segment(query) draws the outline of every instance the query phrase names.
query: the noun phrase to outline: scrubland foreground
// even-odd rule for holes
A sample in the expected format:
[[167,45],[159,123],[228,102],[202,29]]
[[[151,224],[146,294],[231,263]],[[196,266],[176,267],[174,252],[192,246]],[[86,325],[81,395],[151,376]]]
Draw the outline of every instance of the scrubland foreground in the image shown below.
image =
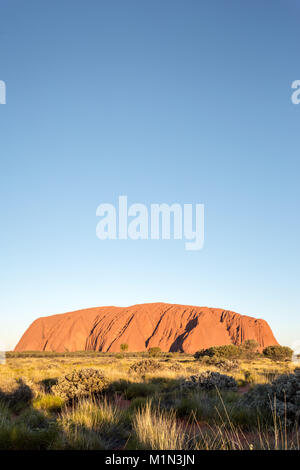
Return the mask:
[[104,449],[121,450],[283,450],[300,449],[299,426],[300,398],[300,377],[296,364],[288,360],[276,361],[256,355],[250,359],[224,359],[198,355],[197,359],[190,355],[179,353],[161,353],[151,357],[146,353],[128,353],[117,354],[89,352],[67,353],[27,353],[7,353],[6,364],[0,365],[0,449],[61,450],[67,449],[90,450]]

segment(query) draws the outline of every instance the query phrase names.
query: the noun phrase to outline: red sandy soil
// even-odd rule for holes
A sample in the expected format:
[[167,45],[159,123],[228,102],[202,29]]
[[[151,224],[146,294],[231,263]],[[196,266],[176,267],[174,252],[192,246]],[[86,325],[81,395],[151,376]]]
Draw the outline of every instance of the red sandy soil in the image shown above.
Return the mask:
[[194,353],[200,349],[219,345],[234,344],[238,345],[248,339],[255,339],[259,344],[261,349],[267,346],[278,344],[269,326],[266,321],[242,315],[226,310],[214,308],[167,304],[163,303],[153,303],[136,305],[129,307],[104,307],[92,308],[40,318],[34,321],[21,338],[15,349],[17,351],[55,351],[59,352],[91,350],[100,351],[119,352],[121,343],[127,343],[130,351],[138,352],[147,350],[153,347],[159,347],[163,351]]

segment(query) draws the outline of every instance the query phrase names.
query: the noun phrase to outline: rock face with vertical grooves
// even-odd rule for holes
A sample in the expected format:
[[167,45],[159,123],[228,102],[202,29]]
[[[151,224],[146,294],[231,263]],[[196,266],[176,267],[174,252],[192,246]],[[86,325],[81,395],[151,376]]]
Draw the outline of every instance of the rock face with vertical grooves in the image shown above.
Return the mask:
[[259,344],[261,349],[267,346],[278,344],[269,326],[266,321],[217,308],[199,307],[161,303],[138,304],[130,307],[104,307],[92,308],[40,318],[34,321],[24,334],[17,345],[14,351],[55,351],[60,352],[89,350],[119,352],[121,343],[127,343],[130,351],[144,351],[152,347],[160,347],[162,351],[180,351],[188,353],[193,353],[200,349],[220,345],[233,344],[238,345],[248,339],[255,339]]

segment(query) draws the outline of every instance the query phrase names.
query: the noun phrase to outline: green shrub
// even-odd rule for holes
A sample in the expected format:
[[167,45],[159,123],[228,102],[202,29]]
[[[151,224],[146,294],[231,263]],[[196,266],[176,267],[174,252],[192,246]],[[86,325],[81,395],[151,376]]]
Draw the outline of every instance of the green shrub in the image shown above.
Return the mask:
[[232,344],[228,345],[227,345],[211,347],[207,349],[203,349],[198,351],[194,354],[194,358],[198,360],[199,359],[201,359],[206,356],[210,357],[226,359],[235,359],[240,357],[241,355],[241,351],[239,347]]
[[263,351],[263,355],[268,358],[274,360],[282,361],[285,360],[291,360],[293,355],[293,351],[291,348],[284,346],[276,345],[272,345],[274,346],[269,346],[264,349]]
[[122,343],[120,346],[120,350],[123,352],[129,351],[128,350],[129,347],[127,343]]
[[82,397],[86,396],[97,395],[103,392],[108,385],[108,381],[100,370],[89,368],[82,368],[84,369],[75,370],[63,377],[58,380],[57,384],[52,387],[52,392],[56,395],[64,399],[69,400],[76,398]]
[[158,347],[153,347],[148,350],[148,353],[151,358],[152,357],[159,357],[161,354],[161,349]]

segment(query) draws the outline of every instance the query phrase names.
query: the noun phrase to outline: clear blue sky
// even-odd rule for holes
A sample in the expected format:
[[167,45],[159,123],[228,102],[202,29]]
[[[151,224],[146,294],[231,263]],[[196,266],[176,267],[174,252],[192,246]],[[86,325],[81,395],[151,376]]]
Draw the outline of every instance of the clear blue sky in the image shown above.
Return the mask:
[[[299,252],[300,227],[299,218],[299,146],[300,107],[291,103],[291,83],[300,78],[299,46],[300,42],[300,6],[296,0],[253,1],[227,0],[136,0],[78,1],[2,0],[0,7],[0,78],[7,84],[7,105],[0,105],[1,205],[1,247],[0,338],[10,350],[35,317],[93,306],[130,304],[157,301],[220,307],[267,319],[280,343],[289,344],[300,339]],[[182,241],[100,241],[96,236],[96,207],[103,202],[116,203],[120,194],[128,195],[129,203],[205,203],[205,245],[201,252],[186,252]]]

